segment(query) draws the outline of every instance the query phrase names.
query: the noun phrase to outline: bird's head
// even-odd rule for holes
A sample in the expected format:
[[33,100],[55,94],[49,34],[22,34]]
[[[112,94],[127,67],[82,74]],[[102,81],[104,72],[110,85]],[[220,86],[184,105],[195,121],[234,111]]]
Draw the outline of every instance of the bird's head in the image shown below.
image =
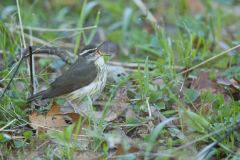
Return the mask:
[[79,54],[79,56],[80,56],[86,59],[87,60],[91,60],[89,61],[93,60],[93,61],[100,57],[101,55],[99,50],[98,49],[98,48],[90,46],[88,46],[84,48]]
[[101,44],[96,47],[95,47],[91,45],[89,45],[83,48],[81,52],[79,53],[79,57],[80,56],[86,59],[87,60],[94,61],[98,59],[100,57],[105,55],[109,55],[107,54],[102,54],[100,50],[100,47],[105,43],[101,43]]
[[106,43],[104,42],[102,43],[96,47],[91,45],[89,45],[83,48],[79,54],[80,57],[84,58],[88,61],[94,61],[101,57],[106,56],[112,56],[109,54],[103,53],[100,51],[101,47]]

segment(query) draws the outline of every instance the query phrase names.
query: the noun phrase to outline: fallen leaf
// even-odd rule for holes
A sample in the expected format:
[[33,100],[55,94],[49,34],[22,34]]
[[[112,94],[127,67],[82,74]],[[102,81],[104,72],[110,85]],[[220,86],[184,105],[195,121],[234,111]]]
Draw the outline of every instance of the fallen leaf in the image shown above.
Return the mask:
[[198,108],[201,112],[202,113],[206,114],[212,111],[212,103],[203,100],[206,99],[201,96],[208,94],[206,93],[215,94],[220,94],[224,95],[224,97],[226,104],[229,100],[228,101],[229,97],[225,92],[224,88],[220,87],[217,83],[217,82],[210,80],[208,72],[201,72],[198,76],[197,78],[193,79],[189,87],[190,88],[184,88],[184,99],[186,103],[195,108]]
[[76,113],[72,112],[73,113],[66,113],[63,115],[68,115],[72,120],[72,122],[74,122],[78,121],[80,116],[78,115],[80,114]]
[[199,0],[187,0],[186,4],[187,2],[187,7],[188,7],[192,15],[194,15],[198,14],[204,10],[204,7],[201,1]]
[[196,80],[193,81],[191,88],[195,89],[201,92],[202,91],[211,91],[212,93],[216,93],[216,92],[221,90],[217,85],[217,84],[209,79],[209,75],[208,72],[201,72]]
[[235,77],[234,79],[229,79],[231,80],[225,79],[218,79],[217,82],[218,84],[223,86],[228,89],[231,93],[234,99],[235,100],[239,100],[240,98],[240,91],[239,93],[240,88],[239,79],[238,81]]
[[[42,130],[49,128],[59,129],[61,130],[65,127],[74,122],[76,122],[79,118],[79,114],[75,113],[67,113],[63,114],[60,110],[60,109],[59,105],[55,102],[53,102],[52,106],[48,113],[45,115],[40,115],[36,112],[32,112],[29,116],[29,119],[31,127],[37,130],[41,128]],[[71,123],[68,123],[69,120]]]
[[53,102],[51,108],[47,114],[47,116],[51,116],[57,114],[61,114],[60,108],[58,104],[55,102]]
[[[138,146],[132,145],[131,146],[127,148],[120,144],[117,146],[116,155],[120,156],[122,155],[126,157],[126,154],[132,153],[133,155],[135,152],[136,156],[135,154],[136,157],[134,158],[141,159],[139,160],[143,159],[143,156],[139,155],[137,157],[137,153],[141,152],[140,151],[140,148]],[[129,156],[131,156],[130,154]]]

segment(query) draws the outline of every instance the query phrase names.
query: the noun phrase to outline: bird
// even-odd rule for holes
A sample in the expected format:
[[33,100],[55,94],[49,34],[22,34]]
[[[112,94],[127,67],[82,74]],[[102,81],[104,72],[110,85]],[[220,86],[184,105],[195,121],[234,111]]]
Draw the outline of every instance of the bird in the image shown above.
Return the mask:
[[32,96],[28,97],[27,101],[30,102],[40,99],[42,100],[51,98],[60,97],[65,98],[74,104],[79,105],[84,97],[88,96],[93,97],[100,94],[104,88],[106,83],[107,75],[107,66],[104,61],[104,56],[109,54],[102,54],[99,49],[103,43],[96,47],[88,46],[83,49],[78,55],[77,61],[73,64],[64,72],[51,83],[49,88],[32,95]]

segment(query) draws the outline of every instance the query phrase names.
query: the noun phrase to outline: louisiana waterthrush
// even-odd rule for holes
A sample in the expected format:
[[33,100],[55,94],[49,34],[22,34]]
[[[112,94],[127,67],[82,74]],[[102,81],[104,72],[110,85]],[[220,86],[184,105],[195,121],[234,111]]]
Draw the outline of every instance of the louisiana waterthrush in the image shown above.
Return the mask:
[[101,92],[105,86],[107,77],[107,67],[104,61],[103,55],[99,49],[101,45],[95,48],[88,47],[84,49],[80,52],[76,61],[73,65],[60,76],[58,77],[51,83],[49,88],[33,95],[28,98],[28,102],[38,99],[44,99],[58,97],[63,97],[78,105],[79,105],[82,99],[87,96],[93,97]]

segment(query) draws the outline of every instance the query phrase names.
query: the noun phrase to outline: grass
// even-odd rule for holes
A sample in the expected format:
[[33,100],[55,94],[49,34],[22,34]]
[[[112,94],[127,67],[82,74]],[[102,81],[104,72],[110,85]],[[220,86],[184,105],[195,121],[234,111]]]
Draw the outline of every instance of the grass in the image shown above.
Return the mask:
[[[240,156],[238,152],[239,134],[239,89],[232,84],[221,87],[216,81],[220,79],[235,80],[238,87],[240,74],[239,67],[239,15],[230,9],[240,5],[236,0],[232,0],[226,5],[221,1],[201,2],[204,9],[202,12],[191,13],[190,2],[185,0],[173,1],[144,1],[143,6],[140,1],[104,0],[100,1],[96,0],[66,1],[53,0],[44,2],[36,1],[31,2],[22,0],[16,1],[3,1],[0,6],[0,92],[7,84],[19,59],[17,52],[26,42],[26,46],[33,44],[40,46],[47,44],[68,49],[75,53],[84,46],[93,43],[99,43],[103,40],[111,41],[115,56],[108,61],[119,61],[125,70],[130,70],[128,75],[113,83],[108,82],[102,94],[104,104],[97,108],[93,102],[92,111],[101,110],[105,112],[99,121],[89,113],[88,126],[83,137],[77,136],[71,138],[72,133],[78,133],[82,131],[83,121],[76,124],[77,128],[76,132],[71,125],[62,132],[54,131],[50,133],[38,133],[29,126],[28,115],[32,109],[26,107],[25,102],[29,94],[29,77],[26,62],[22,64],[10,87],[0,102],[0,158],[5,159],[15,157],[19,159],[25,158],[30,159],[73,159],[87,151],[92,155],[96,154],[103,159],[117,158],[122,159],[135,159],[139,158],[150,159],[184,159],[188,158],[227,159],[236,159]],[[39,82],[39,89],[48,85],[53,78],[52,74],[61,70],[60,60],[47,57],[38,57],[35,62],[36,76]],[[117,90],[127,85],[129,102],[128,111],[112,122],[105,121],[108,112],[114,104],[112,103]],[[203,90],[197,87],[200,83],[195,82],[190,78],[198,79],[203,71],[208,73],[207,81]],[[152,17],[146,14],[144,7],[148,9]],[[47,110],[40,107],[39,111]],[[27,29],[30,25],[33,29]]]

